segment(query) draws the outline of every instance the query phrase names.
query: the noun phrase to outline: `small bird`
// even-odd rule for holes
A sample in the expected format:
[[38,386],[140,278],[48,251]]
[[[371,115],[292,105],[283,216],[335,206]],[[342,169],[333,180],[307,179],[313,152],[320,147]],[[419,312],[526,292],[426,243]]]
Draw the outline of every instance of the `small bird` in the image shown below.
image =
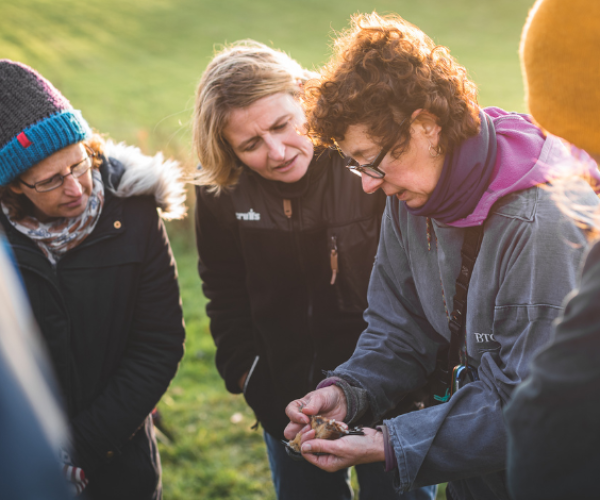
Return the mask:
[[[333,419],[329,419],[319,415],[314,416],[310,416],[310,427],[315,430],[315,438],[322,439],[335,440],[347,435],[364,435],[361,427],[348,428]],[[301,457],[301,453],[300,449],[302,432],[299,432],[294,439],[288,442],[284,442],[288,454],[294,458]]]

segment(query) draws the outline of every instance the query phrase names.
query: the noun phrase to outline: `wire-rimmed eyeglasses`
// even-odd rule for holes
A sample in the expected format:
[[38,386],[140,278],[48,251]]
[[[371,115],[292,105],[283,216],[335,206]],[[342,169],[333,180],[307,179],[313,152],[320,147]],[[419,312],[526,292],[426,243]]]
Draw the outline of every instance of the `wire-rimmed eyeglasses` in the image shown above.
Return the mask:
[[24,181],[20,178],[17,178],[18,181],[26,186],[39,192],[47,192],[55,189],[63,185],[65,178],[71,175],[75,178],[78,178],[86,173],[92,166],[92,158],[97,155],[90,151],[88,151],[85,159],[84,159],[70,167],[70,171],[67,175],[56,174],[49,178],[37,182],[33,184],[30,184]]
[[378,168],[382,161],[389,151],[389,148],[383,148],[379,154],[373,162],[366,164],[361,165],[357,163],[354,159],[350,158],[345,166],[355,175],[362,176],[363,173],[368,176],[377,179],[381,179],[385,177],[385,172],[384,172]]

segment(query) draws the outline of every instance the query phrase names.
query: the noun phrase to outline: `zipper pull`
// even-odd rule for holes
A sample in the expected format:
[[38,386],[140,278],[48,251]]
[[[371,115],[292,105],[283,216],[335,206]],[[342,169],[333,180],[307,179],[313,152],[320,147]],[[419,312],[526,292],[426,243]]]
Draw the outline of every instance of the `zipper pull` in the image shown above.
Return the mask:
[[285,215],[289,218],[293,217],[292,216],[292,205],[291,200],[287,199],[283,199],[283,207]]
[[332,276],[330,284],[332,285],[335,283],[338,272],[338,254],[336,241],[336,237],[332,235],[332,247],[330,257],[330,264],[332,272]]

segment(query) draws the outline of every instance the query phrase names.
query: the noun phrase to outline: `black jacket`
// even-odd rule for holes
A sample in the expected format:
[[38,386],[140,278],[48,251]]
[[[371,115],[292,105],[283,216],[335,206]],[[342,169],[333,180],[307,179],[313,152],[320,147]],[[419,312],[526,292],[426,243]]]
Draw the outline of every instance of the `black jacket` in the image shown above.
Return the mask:
[[596,242],[591,248],[584,262],[580,284],[566,299],[564,313],[555,324],[554,336],[549,344],[538,353],[532,362],[529,377],[513,392],[511,400],[504,410],[509,435],[508,458],[508,482],[513,498],[517,500],[528,499],[585,499],[598,498],[597,474],[600,467],[600,364],[598,359],[600,351],[600,242]]
[[132,180],[127,174],[132,151],[125,151],[123,164],[113,158],[104,161],[101,171],[105,188],[105,203],[94,231],[80,244],[66,253],[54,268],[35,243],[13,227],[1,212],[0,218],[16,257],[34,314],[46,343],[64,397],[74,442],[75,464],[83,468],[90,482],[86,492],[90,498],[150,499],[160,497],[160,463],[148,416],[167,388],[183,354],[184,331],[175,264],[163,224],[158,216],[154,196],[117,197],[111,191],[111,186],[118,192],[119,182]]
[[[324,376],[323,371],[332,369],[350,357],[360,334],[366,325],[362,317],[366,305],[366,292],[377,245],[385,198],[382,194],[368,195],[363,192],[360,179],[346,171],[338,152],[325,151],[313,161],[306,176],[296,183],[290,184],[266,180],[248,169],[244,170],[235,188],[217,196],[208,192],[206,187],[197,188],[196,224],[200,274],[208,302],[207,313],[211,321],[211,331],[217,347],[216,365],[230,392],[239,393],[238,381],[245,372],[250,371],[243,394],[262,425],[269,433],[282,438],[287,419],[283,410],[288,403],[312,390]],[[331,262],[332,252],[337,252],[339,270],[334,281]]]

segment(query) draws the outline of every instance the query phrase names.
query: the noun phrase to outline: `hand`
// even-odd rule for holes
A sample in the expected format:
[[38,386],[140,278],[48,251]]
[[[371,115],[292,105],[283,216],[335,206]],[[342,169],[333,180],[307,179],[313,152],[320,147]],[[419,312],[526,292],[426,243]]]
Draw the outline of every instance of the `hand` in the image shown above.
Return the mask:
[[[346,436],[336,440],[314,439],[314,429],[303,434],[301,448],[303,457],[309,462],[328,472],[334,472],[355,465],[366,463],[385,461],[383,434],[371,428],[363,428],[365,436]],[[326,455],[317,455],[313,453],[326,453]]]
[[309,430],[306,427],[309,422],[309,415],[321,415],[328,418],[333,418],[341,422],[345,418],[347,411],[347,404],[344,392],[338,387],[333,385],[309,393],[301,399],[295,400],[288,404],[286,408],[286,414],[291,421],[284,430],[285,437],[289,440],[294,439],[299,432]]
[[69,453],[66,449],[60,449],[60,459],[62,463],[62,469],[63,475],[68,484],[68,487],[71,492],[72,496],[77,496],[81,494],[90,481],[87,479],[83,470],[79,467],[74,466],[72,459]]

